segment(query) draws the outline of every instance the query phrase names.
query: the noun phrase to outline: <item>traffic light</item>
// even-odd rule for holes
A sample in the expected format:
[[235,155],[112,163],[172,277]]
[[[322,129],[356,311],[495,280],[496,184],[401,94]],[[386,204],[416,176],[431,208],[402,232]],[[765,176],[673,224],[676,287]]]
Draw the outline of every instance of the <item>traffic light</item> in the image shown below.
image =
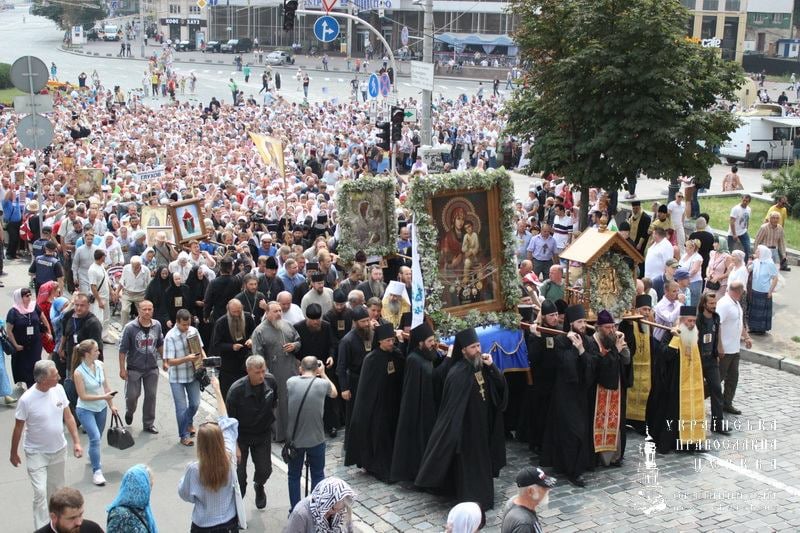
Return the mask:
[[284,0],[283,7],[284,18],[283,25],[283,29],[286,31],[291,31],[294,29],[295,17],[295,12],[298,7],[298,0]]
[[400,141],[402,138],[402,131],[404,120],[404,115],[405,111],[404,108],[396,106],[392,106],[390,115],[391,121],[391,141]]
[[390,142],[391,134],[390,130],[391,124],[388,122],[377,122],[376,127],[381,131],[375,135],[380,140],[375,144],[383,150],[390,151],[391,145],[391,140]]

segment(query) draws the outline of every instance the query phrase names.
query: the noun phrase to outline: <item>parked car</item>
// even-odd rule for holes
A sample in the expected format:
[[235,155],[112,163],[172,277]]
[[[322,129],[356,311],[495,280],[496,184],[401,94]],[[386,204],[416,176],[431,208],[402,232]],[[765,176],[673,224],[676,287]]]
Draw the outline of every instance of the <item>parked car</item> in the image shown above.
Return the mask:
[[242,53],[251,52],[253,45],[252,40],[248,38],[243,38],[241,39],[231,39],[224,43],[220,47],[220,51],[224,53]]
[[176,51],[191,51],[196,49],[196,45],[194,41],[185,40],[176,42]]
[[101,38],[100,33],[97,28],[93,28],[89,30],[85,33],[85,34],[87,41],[99,41]]
[[266,56],[265,61],[267,65],[273,65],[294,64],[295,60],[294,59],[289,52],[276,50],[271,52]]
[[219,41],[208,41],[206,44],[206,51],[213,52],[220,52],[220,48],[222,43]]

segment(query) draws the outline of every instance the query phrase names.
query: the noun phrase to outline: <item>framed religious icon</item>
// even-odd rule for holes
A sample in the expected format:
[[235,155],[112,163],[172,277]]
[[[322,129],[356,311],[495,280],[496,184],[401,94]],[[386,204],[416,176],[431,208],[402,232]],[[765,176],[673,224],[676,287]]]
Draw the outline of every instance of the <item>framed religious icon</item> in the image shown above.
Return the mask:
[[80,201],[87,201],[91,196],[95,195],[100,196],[102,183],[103,183],[104,173],[102,169],[88,168],[77,169],[76,178],[75,200]]
[[338,255],[347,260],[352,259],[358,251],[362,251],[368,256],[384,256],[396,251],[397,226],[394,205],[395,182],[390,178],[377,177],[345,181],[337,192],[336,204],[339,210],[340,242],[337,246]]
[[148,246],[153,246],[156,242],[156,238],[158,233],[163,232],[165,233],[167,242],[173,243],[175,242],[174,233],[174,228],[171,226],[151,226],[146,228],[146,238]]
[[191,240],[202,240],[206,238],[206,230],[202,205],[203,201],[200,197],[169,204],[167,208],[172,222],[176,244],[181,244]]
[[145,228],[149,228],[152,226],[168,226],[168,215],[166,206],[152,206],[146,205],[142,208],[141,219],[141,225]]

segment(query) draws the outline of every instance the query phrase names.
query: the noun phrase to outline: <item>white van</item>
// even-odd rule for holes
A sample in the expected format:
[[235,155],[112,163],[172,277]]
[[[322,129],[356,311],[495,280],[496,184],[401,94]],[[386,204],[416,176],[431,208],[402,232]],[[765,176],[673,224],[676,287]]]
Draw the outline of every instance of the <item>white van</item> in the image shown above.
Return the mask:
[[116,41],[120,39],[118,34],[119,30],[118,26],[114,25],[104,25],[102,29],[103,35],[104,33],[103,39],[107,41]]
[[726,158],[729,163],[741,161],[748,162],[758,167],[764,167],[769,161],[788,161],[793,159],[795,137],[800,144],[800,117],[787,117],[782,106],[775,104],[757,104],[750,110],[736,114],[740,121],[740,126],[730,134],[730,139],[720,147],[720,155]]

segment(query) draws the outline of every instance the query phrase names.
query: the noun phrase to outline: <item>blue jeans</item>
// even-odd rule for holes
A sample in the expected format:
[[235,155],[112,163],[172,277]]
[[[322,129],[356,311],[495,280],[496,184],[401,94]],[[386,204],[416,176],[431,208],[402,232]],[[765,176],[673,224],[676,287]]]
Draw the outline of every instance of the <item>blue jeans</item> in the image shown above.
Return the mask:
[[179,435],[181,439],[189,438],[189,427],[192,423],[199,406],[201,393],[199,383],[195,380],[188,383],[170,383],[175,409]]
[[[751,254],[751,250],[750,237],[748,233],[745,233],[739,236],[739,241],[741,245],[742,250],[745,254],[745,262],[749,258]],[[727,241],[729,252],[733,252],[735,242],[732,235],[728,235]]]
[[311,484],[311,491],[324,477],[325,455],[325,443],[324,441],[318,445],[310,448],[297,448],[297,457],[288,463],[288,485],[290,501],[290,512],[301,499],[301,492],[300,488],[301,476],[305,457],[307,457],[310,466]]
[[93,472],[101,469],[100,449],[102,434],[104,430],[108,411],[108,407],[98,412],[92,411],[80,407],[76,407],[76,414],[82,426],[86,431],[89,438],[89,456],[91,463]]
[[697,307],[700,301],[700,298],[702,294],[703,280],[691,282],[689,286],[691,297],[690,306]]

